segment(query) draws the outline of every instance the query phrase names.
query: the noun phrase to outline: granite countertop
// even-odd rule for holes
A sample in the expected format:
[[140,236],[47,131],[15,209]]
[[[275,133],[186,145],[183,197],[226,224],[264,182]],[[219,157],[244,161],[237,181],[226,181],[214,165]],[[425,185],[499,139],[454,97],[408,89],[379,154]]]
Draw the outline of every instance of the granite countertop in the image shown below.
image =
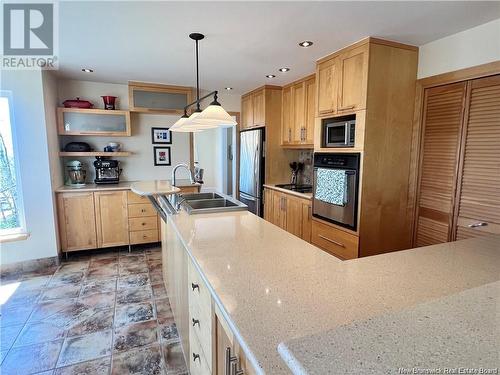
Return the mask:
[[[90,183],[92,184],[87,184],[83,187],[75,187],[64,185],[60,187],[55,190],[56,193],[63,192],[88,192],[110,190],[130,190],[132,184],[141,181],[122,181],[117,184],[98,184]],[[176,186],[178,187],[199,186],[199,183],[191,184],[190,179],[176,179]]]
[[311,200],[313,195],[312,193],[303,193],[291,190],[278,187],[274,184],[264,184],[263,186],[266,188],[268,188],[279,191],[302,198],[306,199]]
[[[303,350],[317,333],[321,339],[326,340],[343,326],[351,327],[351,335],[363,335],[363,323],[370,319],[383,319],[376,326],[383,326],[391,321],[391,314],[414,308],[418,312],[413,320],[409,314],[404,327],[400,324],[401,329],[414,329],[420,324],[418,318],[426,310],[418,310],[418,305],[446,298],[468,291],[482,301],[481,287],[500,280],[500,236],[478,238],[346,261],[342,261],[248,212],[236,212],[189,215],[182,211],[177,215],[168,217],[185,246],[188,253],[211,288],[214,299],[221,309],[247,356],[259,373],[287,375],[291,371],[277,349],[288,351],[306,366],[314,353]],[[344,352],[348,343],[334,341],[328,349],[326,361],[335,361],[334,353]],[[429,352],[433,350],[440,355],[442,342],[424,336],[422,343]],[[406,343],[392,336],[380,338],[381,344],[373,349]],[[439,311],[454,308],[446,304],[434,308],[438,326],[444,318]],[[498,325],[489,320],[483,321],[487,329],[498,330]],[[488,343],[476,342],[480,349],[483,345],[487,356]],[[470,320],[471,328],[476,330],[474,317]],[[338,368],[347,368],[348,363],[341,363]],[[482,309],[482,305],[474,305],[475,310]],[[463,319],[476,316],[471,313]],[[371,349],[365,346],[360,352]],[[403,334],[395,327],[397,335]]]

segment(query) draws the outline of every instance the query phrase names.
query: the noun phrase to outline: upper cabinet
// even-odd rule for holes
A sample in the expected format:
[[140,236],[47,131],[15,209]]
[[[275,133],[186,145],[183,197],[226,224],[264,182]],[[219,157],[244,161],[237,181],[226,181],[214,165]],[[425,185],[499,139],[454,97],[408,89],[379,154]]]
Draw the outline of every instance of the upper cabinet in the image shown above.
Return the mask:
[[58,131],[59,135],[84,135],[107,136],[131,136],[130,119],[129,111],[117,110],[89,109],[71,108],[58,108]]
[[129,82],[129,101],[130,111],[136,112],[157,113],[182,113],[185,106],[192,102],[192,88],[190,87],[155,84],[139,82]]
[[277,94],[281,96],[281,87],[275,86],[263,86],[246,94],[241,97],[241,130],[261,126],[268,126],[271,120],[272,112],[276,111],[275,105],[271,105],[271,101],[275,101],[273,97]]
[[315,76],[312,75],[290,84],[283,88],[282,105],[282,146],[288,148],[313,148],[313,143],[315,108],[316,87],[315,80]]
[[319,116],[348,113],[366,108],[366,98],[368,74],[368,56],[369,44],[367,43],[358,47],[349,47],[334,55],[320,60],[317,66],[317,81],[318,89],[317,112]]

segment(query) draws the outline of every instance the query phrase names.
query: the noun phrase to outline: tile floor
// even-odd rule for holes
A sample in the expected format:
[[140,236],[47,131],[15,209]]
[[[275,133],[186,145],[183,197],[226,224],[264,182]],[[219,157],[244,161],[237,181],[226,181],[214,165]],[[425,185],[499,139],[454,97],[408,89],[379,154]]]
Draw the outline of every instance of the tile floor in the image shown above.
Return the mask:
[[53,375],[84,374],[149,374],[179,375],[187,372],[161,271],[161,253],[159,248],[143,248],[131,252],[112,250],[98,253],[73,255],[59,266],[39,272],[1,280],[0,291],[1,315],[0,374],[49,374]]

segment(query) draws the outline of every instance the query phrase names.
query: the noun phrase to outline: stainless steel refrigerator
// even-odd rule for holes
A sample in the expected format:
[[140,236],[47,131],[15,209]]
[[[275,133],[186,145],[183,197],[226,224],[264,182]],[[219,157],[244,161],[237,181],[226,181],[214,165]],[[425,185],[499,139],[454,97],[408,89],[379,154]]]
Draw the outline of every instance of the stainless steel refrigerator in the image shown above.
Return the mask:
[[239,200],[248,206],[248,210],[259,216],[262,216],[262,201],[264,177],[264,165],[265,161],[264,154],[264,147],[265,137],[264,128],[249,130],[240,132],[240,157],[239,161],[240,165],[239,190]]

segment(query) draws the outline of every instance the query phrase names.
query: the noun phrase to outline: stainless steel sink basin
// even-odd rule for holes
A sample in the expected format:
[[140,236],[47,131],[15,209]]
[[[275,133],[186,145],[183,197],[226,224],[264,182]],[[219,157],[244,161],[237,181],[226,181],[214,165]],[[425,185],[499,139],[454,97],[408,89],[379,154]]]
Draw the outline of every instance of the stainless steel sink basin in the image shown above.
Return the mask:
[[190,214],[205,213],[234,211],[247,210],[247,206],[231,197],[218,193],[197,193],[193,194],[186,194],[182,195],[183,200],[181,206]]

